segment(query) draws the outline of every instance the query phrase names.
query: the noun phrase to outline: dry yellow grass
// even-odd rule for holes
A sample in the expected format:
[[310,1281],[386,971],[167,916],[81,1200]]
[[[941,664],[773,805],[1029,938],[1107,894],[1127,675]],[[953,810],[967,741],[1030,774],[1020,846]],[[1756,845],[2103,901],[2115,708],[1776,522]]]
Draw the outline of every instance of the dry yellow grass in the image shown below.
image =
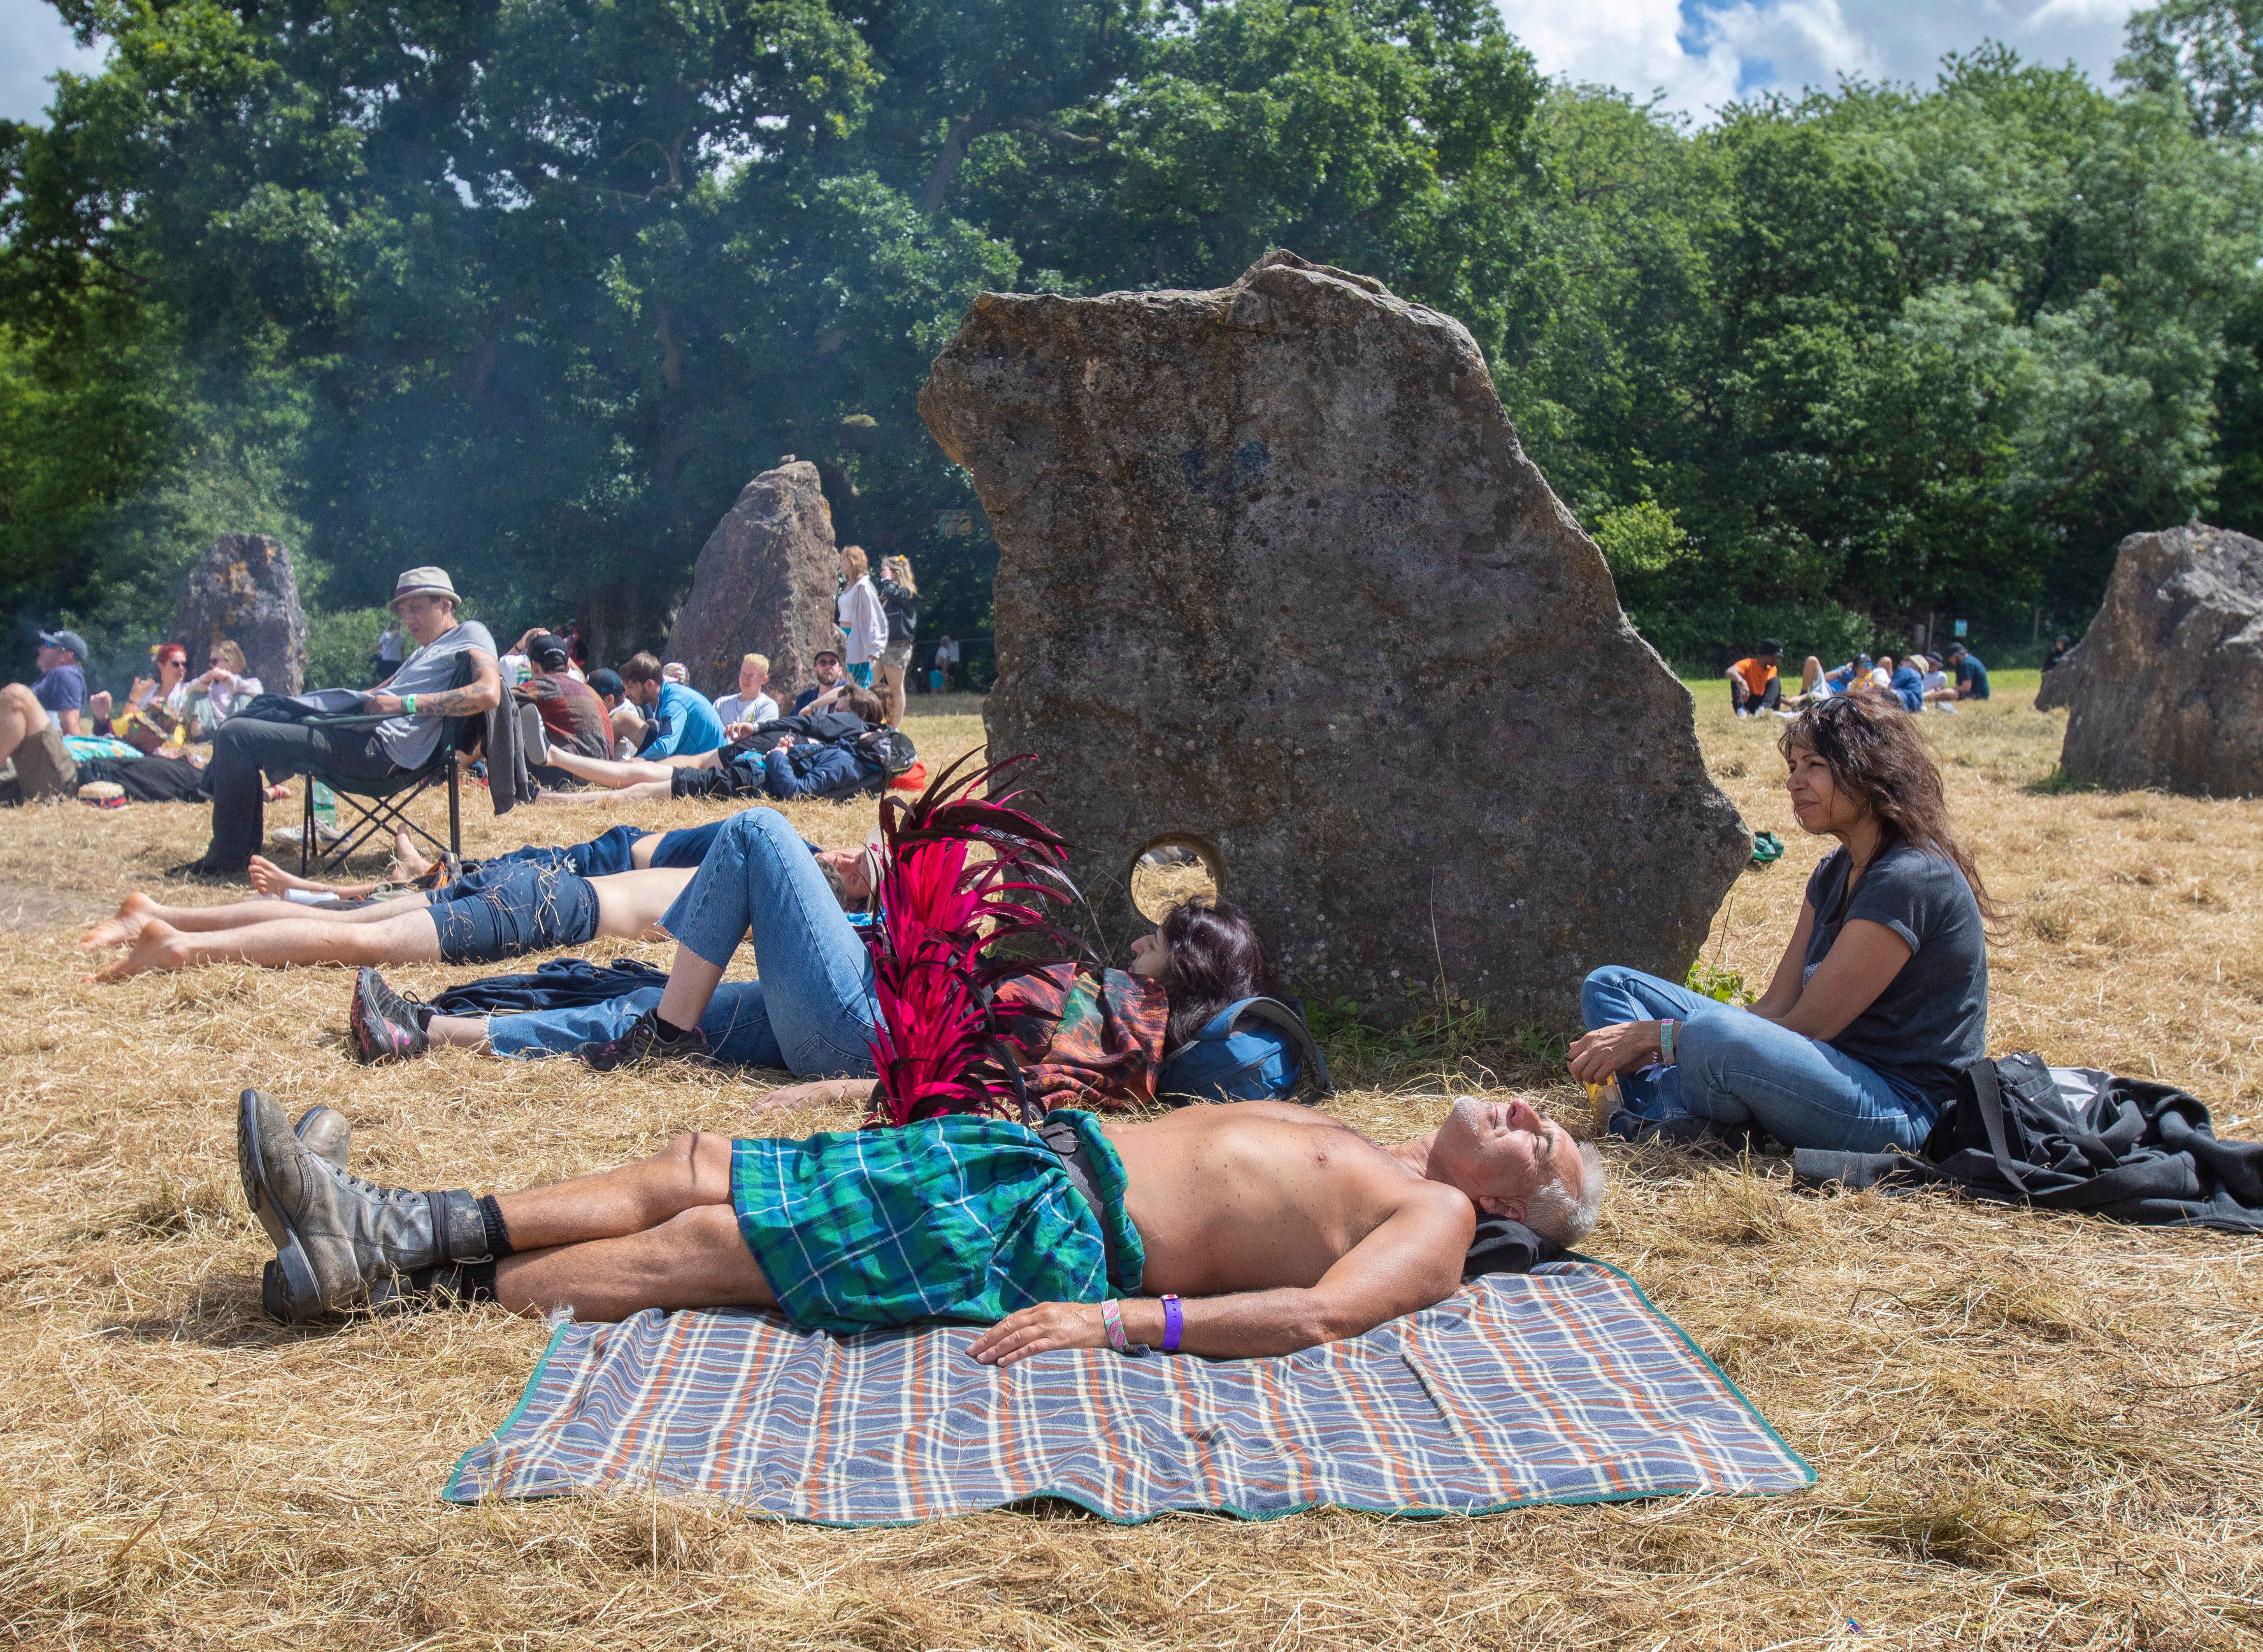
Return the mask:
[[[1187,1517],[1120,1530],[1083,1517],[994,1515],[895,1531],[825,1532],[633,1498],[452,1510],[436,1498],[452,1459],[505,1415],[543,1343],[541,1328],[486,1310],[287,1333],[257,1314],[262,1242],[235,1188],[230,1101],[242,1085],[345,1110],[370,1172],[416,1186],[516,1184],[618,1163],[688,1125],[733,1131],[759,1082],[702,1073],[604,1079],[566,1063],[518,1066],[454,1052],[401,1069],[359,1069],[342,1046],[348,971],[226,969],[82,988],[73,927],[202,848],[197,811],[61,806],[0,815],[0,1061],[5,1062],[0,1267],[0,1633],[24,1645],[89,1647],[2263,1647],[2262,1253],[2252,1242],[1974,1208],[1944,1197],[1813,1199],[1791,1194],[1779,1166],[1620,1152],[1616,1194],[1591,1249],[1629,1270],[1717,1358],[1822,1476],[1811,1493],[1763,1501],[1682,1500],[1418,1524],[1325,1513],[1255,1526]],[[2139,795],[2042,795],[2064,718],[2035,715],[2019,693],[1962,718],[1929,719],[1959,816],[2014,923],[1993,953],[1994,1042],[2177,1080],[2230,1117],[2263,1113],[2262,807]],[[1798,837],[1776,792],[1773,725],[1738,725],[1709,703],[1700,729],[1716,772],[1753,822],[1791,840],[1782,865],[1744,878],[1716,927],[1714,962],[1764,977],[1820,847]],[[474,852],[610,822],[607,811],[488,819],[475,797],[466,817]],[[1382,1134],[1427,1125],[1440,1085],[1347,1095],[1337,1110]],[[871,811],[816,805],[794,819],[820,840],[861,840]],[[930,759],[980,738],[965,716],[913,726]],[[677,804],[635,817],[679,824],[705,812]],[[420,991],[463,971],[401,970]]]

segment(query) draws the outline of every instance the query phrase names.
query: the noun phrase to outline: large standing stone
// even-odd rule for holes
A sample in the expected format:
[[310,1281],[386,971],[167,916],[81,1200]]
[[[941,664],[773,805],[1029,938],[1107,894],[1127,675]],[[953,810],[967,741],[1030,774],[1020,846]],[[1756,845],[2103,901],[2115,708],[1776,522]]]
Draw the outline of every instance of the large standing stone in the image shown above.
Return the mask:
[[2177,792],[2227,797],[2263,795],[2263,543],[2235,532],[2198,524],[2125,537],[2101,609],[2085,635],[2060,762],[2074,779],[2119,789],[2157,787]]
[[192,675],[204,671],[212,646],[223,639],[233,639],[243,650],[250,672],[268,692],[293,695],[305,689],[308,631],[290,554],[281,541],[264,535],[238,533],[218,537],[189,574],[178,601],[170,636],[188,652]]
[[1688,694],[1623,617],[1602,559],[1521,451],[1474,341],[1450,318],[1396,299],[1375,281],[1275,252],[1227,289],[1100,296],[981,295],[933,368],[920,409],[947,454],[971,469],[1001,551],[994,592],[1000,680],[985,707],[991,754],[1038,754],[1045,815],[1076,845],[1075,869],[1108,936],[1119,943],[1135,927],[1126,891],[1133,856],[1157,835],[1182,833],[1218,852],[1225,896],[1252,912],[1287,985],[1391,1008],[1440,977],[1503,1021],[1575,1025],[1579,982],[1594,965],[1617,961],[1681,979],[1751,848],[1751,834],[1703,769]]
[[747,653],[761,653],[770,660],[770,692],[782,702],[814,682],[813,654],[834,638],[838,559],[830,512],[813,463],[789,460],[753,478],[705,543],[695,565],[693,585],[669,636],[668,657],[687,665],[693,686],[711,697],[735,692],[740,662]]

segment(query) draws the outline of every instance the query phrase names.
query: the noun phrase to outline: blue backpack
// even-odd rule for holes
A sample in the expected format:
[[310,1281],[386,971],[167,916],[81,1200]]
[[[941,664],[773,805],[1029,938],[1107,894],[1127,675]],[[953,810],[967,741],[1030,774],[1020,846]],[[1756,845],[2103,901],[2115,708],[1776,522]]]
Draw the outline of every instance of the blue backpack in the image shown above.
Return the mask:
[[1190,1040],[1165,1057],[1156,1082],[1158,1097],[1175,1106],[1293,1097],[1307,1105],[1334,1094],[1325,1059],[1296,1005],[1257,996],[1241,1000],[1220,1011]]

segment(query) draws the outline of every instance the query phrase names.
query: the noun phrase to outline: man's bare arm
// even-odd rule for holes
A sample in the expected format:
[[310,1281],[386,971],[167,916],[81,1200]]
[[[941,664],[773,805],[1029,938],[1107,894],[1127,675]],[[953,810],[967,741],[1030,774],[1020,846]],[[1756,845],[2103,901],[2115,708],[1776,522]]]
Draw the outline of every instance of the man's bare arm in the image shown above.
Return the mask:
[[[1473,1207],[1459,1193],[1439,1183],[1410,1183],[1405,1201],[1312,1287],[1274,1289],[1188,1300],[1182,1305],[1182,1352],[1223,1357],[1279,1355],[1359,1335],[1395,1317],[1435,1304],[1457,1289],[1475,1220]],[[1009,1315],[977,1338],[970,1352],[982,1363],[1009,1364],[1051,1348],[1107,1346],[1104,1324],[1098,1304],[1048,1302]],[[1164,1337],[1164,1314],[1160,1301],[1143,1298],[1121,1303],[1124,1331],[1132,1342],[1160,1345]]]
[[[494,656],[475,649],[468,651],[475,669],[474,683],[464,688],[417,693],[416,716],[439,718],[482,714],[493,710],[501,703],[502,690],[498,661]],[[392,715],[405,709],[401,696],[375,690],[364,698],[365,710],[379,715]]]

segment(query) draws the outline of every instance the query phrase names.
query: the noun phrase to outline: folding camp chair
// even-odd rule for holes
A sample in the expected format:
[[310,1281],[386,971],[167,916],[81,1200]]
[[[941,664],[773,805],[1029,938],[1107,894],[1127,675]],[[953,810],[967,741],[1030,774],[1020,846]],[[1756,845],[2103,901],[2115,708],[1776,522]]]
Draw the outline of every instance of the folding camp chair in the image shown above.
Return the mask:
[[[311,876],[313,870],[337,868],[372,838],[403,826],[457,861],[462,857],[458,754],[477,744],[481,725],[479,718],[445,718],[442,738],[430,758],[418,768],[377,779],[338,776],[315,769],[301,769],[307,780],[302,812],[300,876]],[[445,845],[405,812],[416,797],[434,787],[445,787],[448,803],[448,840]],[[323,845],[317,837],[314,797],[316,783],[329,788],[351,819],[336,842]],[[383,718],[358,717],[318,719],[326,726],[372,727]]]

